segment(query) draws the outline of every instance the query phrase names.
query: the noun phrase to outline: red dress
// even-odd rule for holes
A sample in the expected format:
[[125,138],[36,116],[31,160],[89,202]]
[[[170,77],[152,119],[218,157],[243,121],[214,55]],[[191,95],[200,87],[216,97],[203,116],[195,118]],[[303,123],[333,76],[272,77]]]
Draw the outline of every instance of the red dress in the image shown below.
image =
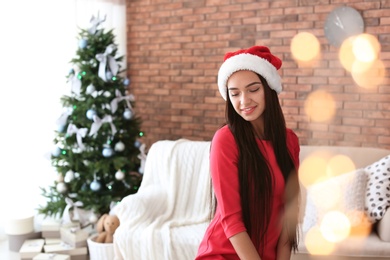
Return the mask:
[[[210,167],[213,183],[213,188],[218,202],[216,212],[214,217],[207,229],[199,247],[196,260],[209,259],[217,260],[218,259],[239,259],[229,239],[232,236],[241,232],[246,231],[242,218],[240,200],[237,164],[238,156],[238,150],[233,136],[227,125],[217,131],[213,139],[210,154]],[[277,244],[282,228],[280,224],[280,220],[284,205],[283,198],[285,185],[283,176],[277,163],[271,143],[269,141],[257,139],[258,147],[269,163],[270,168],[274,183],[272,208],[269,226],[266,236],[267,239],[263,253],[258,249],[259,253],[262,257],[262,260],[272,260],[276,259],[276,252]],[[299,153],[300,149],[298,139],[293,130],[287,129],[287,146],[295,164],[298,168],[299,160]]]

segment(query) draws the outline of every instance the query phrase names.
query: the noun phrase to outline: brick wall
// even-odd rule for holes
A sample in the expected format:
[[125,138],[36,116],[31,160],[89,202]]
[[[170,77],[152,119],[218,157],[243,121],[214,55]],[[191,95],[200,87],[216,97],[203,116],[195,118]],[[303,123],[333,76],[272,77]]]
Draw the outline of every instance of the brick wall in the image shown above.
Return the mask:
[[[301,144],[367,146],[390,148],[390,87],[389,68],[384,82],[373,89],[365,89],[356,85],[349,72],[343,69],[338,59],[338,48],[329,45],[324,35],[323,26],[329,12],[336,7],[343,4],[356,8],[363,16],[365,23],[365,32],[377,37],[381,45],[380,59],[384,62],[386,68],[390,67],[390,1],[294,0],[276,1],[224,0],[127,0],[127,69],[131,80],[130,91],[136,96],[136,111],[143,121],[142,127],[146,135],[143,140],[149,146],[157,140],[185,138],[196,140],[210,140],[214,132],[224,121],[224,102],[216,88],[217,72],[225,52],[257,45],[266,45],[284,61],[281,71],[284,91],[279,95],[288,126],[298,134]],[[290,44],[293,37],[300,32],[309,32],[316,36],[321,44],[321,59],[310,66],[297,65],[290,52]],[[333,96],[336,103],[336,113],[331,120],[324,122],[314,122],[305,113],[304,104],[309,94],[318,89],[325,90]]]

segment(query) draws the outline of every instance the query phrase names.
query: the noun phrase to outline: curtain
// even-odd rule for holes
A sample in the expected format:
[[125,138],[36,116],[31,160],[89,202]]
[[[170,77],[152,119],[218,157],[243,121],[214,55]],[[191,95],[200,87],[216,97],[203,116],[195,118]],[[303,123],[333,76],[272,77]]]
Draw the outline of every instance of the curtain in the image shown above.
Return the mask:
[[37,214],[36,210],[39,205],[45,203],[45,198],[42,197],[40,187],[51,185],[56,178],[55,169],[51,166],[50,155],[53,146],[54,132],[56,128],[55,123],[63,109],[59,98],[64,94],[70,94],[70,88],[66,81],[66,76],[70,68],[69,62],[76,54],[78,29],[88,27],[92,15],[106,16],[106,22],[102,25],[108,29],[114,29],[118,46],[118,55],[126,55],[126,32],[125,1],[113,0],[59,0],[55,1],[47,0],[0,1],[0,29],[2,36],[0,42],[0,114],[1,125],[0,130],[1,145],[0,152],[0,239],[6,238],[4,227],[8,219],[17,218]]

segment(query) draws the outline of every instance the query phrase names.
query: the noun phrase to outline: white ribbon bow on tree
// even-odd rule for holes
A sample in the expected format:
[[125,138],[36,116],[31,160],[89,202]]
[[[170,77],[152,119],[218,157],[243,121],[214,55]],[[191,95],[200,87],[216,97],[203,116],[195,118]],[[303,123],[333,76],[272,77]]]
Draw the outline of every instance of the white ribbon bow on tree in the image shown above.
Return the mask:
[[72,114],[72,110],[71,109],[67,109],[66,111],[62,113],[60,117],[57,119],[56,124],[61,126],[65,126],[66,124],[67,118]]
[[90,20],[91,26],[91,28],[87,31],[90,32],[88,33],[95,34],[98,26],[106,20],[106,14],[103,19],[100,19],[99,14],[100,13],[98,13],[97,17],[92,16]]
[[68,82],[70,82],[71,88],[72,91],[78,96],[80,95],[81,91],[82,82],[81,81],[77,76],[75,73],[74,75],[70,76]]
[[111,112],[114,114],[118,107],[118,103],[122,101],[123,100],[125,100],[129,109],[133,109],[132,108],[130,101],[134,101],[135,100],[133,95],[130,95],[122,96],[121,92],[117,89],[115,92],[116,96],[117,97],[113,99],[110,104],[111,108]]
[[119,66],[115,59],[111,54],[115,49],[116,51],[116,46],[113,44],[109,44],[111,45],[108,45],[104,53],[96,54],[96,59],[100,62],[98,72],[99,77],[105,81],[107,81],[106,74],[106,69],[108,63],[109,70],[113,73],[111,74],[115,75],[118,73],[119,67]]
[[139,171],[142,175],[144,172],[145,164],[147,156],[145,152],[146,145],[144,144],[142,144],[139,149],[141,153],[137,156],[140,160],[140,166]]
[[[68,197],[66,197],[65,200],[66,204],[67,204],[64,210],[62,220],[63,224],[65,224],[72,223],[74,218],[75,220],[77,219],[81,221],[79,222],[82,222],[80,218],[82,218],[81,214],[79,212],[80,209],[77,207],[82,207],[83,205],[83,203],[79,201],[75,202],[74,202]],[[70,211],[70,209],[73,208],[73,219]]]
[[77,128],[74,124],[69,124],[67,131],[67,134],[71,135],[76,134],[77,143],[78,143],[80,149],[83,150],[85,149],[85,147],[82,141],[82,137],[83,139],[86,135],[88,131],[88,129],[86,128],[80,128],[82,129]]
[[103,123],[109,123],[111,126],[112,135],[114,136],[117,131],[115,125],[113,124],[113,120],[112,116],[108,115],[105,115],[103,119],[101,119],[97,116],[95,115],[93,118],[94,122],[91,126],[91,130],[90,131],[89,136],[92,136],[96,134],[99,130]]

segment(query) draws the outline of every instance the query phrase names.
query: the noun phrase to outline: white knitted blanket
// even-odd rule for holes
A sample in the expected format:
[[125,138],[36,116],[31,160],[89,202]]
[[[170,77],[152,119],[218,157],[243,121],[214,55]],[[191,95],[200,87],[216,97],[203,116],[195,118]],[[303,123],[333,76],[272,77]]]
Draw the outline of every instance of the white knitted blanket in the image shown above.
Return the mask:
[[210,208],[209,204],[210,194],[209,155],[210,142],[202,141],[192,141],[184,139],[174,141],[168,140],[158,141],[151,146],[147,156],[142,184],[138,192],[124,198],[114,210],[120,220],[120,225],[114,236],[115,260],[177,260],[194,259],[201,240],[207,227]]

